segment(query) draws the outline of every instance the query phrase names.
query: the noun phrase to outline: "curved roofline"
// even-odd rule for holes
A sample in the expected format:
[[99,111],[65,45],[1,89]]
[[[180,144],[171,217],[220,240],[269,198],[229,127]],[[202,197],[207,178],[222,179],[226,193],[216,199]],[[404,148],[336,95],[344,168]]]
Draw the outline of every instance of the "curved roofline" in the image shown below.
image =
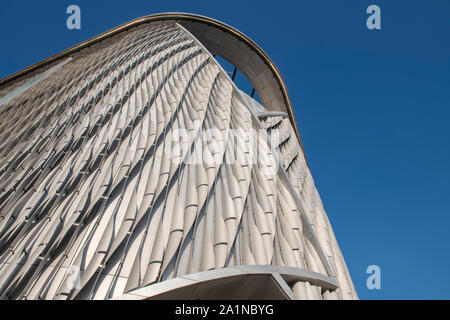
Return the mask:
[[9,82],[70,55],[129,29],[146,23],[169,20],[200,22],[220,29],[232,35],[242,41],[258,54],[258,55],[269,68],[280,87],[283,98],[287,108],[287,113],[294,129],[301,148],[306,159],[301,139],[286,86],[278,70],[275,65],[269,57],[254,41],[238,30],[224,23],[208,17],[200,15],[187,13],[170,12],[151,15],[135,19],[117,27],[103,33],[74,46],[12,74],[0,80],[0,86],[7,84]]

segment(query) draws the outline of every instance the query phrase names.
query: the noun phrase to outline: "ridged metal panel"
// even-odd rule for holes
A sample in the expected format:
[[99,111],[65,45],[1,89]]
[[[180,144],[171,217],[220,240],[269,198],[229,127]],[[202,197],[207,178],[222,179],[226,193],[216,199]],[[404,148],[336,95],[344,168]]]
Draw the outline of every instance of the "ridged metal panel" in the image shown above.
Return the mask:
[[[174,22],[142,25],[115,36],[109,41],[81,50],[48,76],[13,97],[0,108],[0,299],[106,299],[173,278],[202,271],[242,265],[277,265],[309,270],[337,280],[338,290],[329,291],[303,280],[290,283],[297,298],[356,298],[355,292],[329,223],[289,119],[276,114],[257,119],[240,92],[211,56],[192,35]],[[280,136],[279,145],[272,146],[270,139],[276,125]],[[71,284],[73,270],[80,270],[79,280]],[[254,136],[262,127],[265,134]]]

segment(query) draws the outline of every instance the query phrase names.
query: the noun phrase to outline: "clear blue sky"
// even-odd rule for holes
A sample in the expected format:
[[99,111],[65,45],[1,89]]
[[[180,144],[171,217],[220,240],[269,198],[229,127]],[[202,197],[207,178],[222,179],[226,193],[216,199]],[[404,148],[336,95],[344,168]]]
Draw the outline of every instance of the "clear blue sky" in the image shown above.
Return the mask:
[[[41,1],[8,1],[3,3],[0,15],[0,74],[1,78],[107,30],[138,17],[159,12],[180,11],[203,14],[230,24],[245,33],[262,47],[274,61],[285,80],[293,105],[309,164],[360,298],[365,299],[450,299],[450,74],[450,0],[420,1],[343,0],[287,1],[156,1],[113,0],[107,1]],[[71,4],[80,5],[82,14],[80,32],[66,29],[66,7]],[[381,290],[370,291],[366,287],[366,267],[372,264],[380,265],[382,274]],[[371,3],[381,7],[381,30],[366,29],[366,9]]]

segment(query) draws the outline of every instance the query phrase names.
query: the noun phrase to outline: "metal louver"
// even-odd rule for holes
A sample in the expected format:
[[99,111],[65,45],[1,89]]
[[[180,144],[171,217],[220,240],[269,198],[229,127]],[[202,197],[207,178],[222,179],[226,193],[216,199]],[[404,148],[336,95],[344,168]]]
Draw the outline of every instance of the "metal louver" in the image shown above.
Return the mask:
[[142,288],[147,288],[192,274],[205,274],[211,270],[265,266],[274,274],[290,274],[292,281],[284,282],[293,299],[329,299],[358,298],[288,115],[280,111],[269,111],[239,90],[208,51],[192,34],[174,20],[137,26],[54,63],[51,68],[42,69],[0,88],[0,96],[4,97],[0,109],[0,299],[105,299],[121,297]]

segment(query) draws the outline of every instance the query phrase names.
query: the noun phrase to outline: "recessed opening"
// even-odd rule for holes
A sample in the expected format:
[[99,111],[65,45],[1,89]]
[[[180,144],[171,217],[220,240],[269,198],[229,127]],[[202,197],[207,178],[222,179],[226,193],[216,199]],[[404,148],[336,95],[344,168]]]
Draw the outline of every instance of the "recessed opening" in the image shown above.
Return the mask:
[[256,91],[246,76],[230,62],[218,55],[213,55],[215,58],[223,68],[239,89],[246,93],[247,95],[251,96],[259,103],[261,103],[258,95]]

